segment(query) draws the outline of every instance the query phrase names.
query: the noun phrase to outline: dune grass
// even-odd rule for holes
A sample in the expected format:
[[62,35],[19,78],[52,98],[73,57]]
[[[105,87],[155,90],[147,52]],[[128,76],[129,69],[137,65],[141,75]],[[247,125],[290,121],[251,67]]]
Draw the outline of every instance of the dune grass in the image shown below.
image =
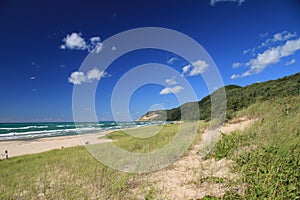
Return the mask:
[[92,157],[84,147],[75,147],[58,150],[54,150],[38,154],[21,156],[0,161],[0,199],[37,199],[43,197],[47,199],[85,199],[93,197],[99,199],[121,198],[123,194],[128,186],[126,183],[130,175],[121,173],[111,169],[101,164]]
[[224,136],[216,145],[212,152],[206,157],[213,157],[219,159],[226,158],[234,160],[237,164],[236,169],[242,176],[240,184],[244,184],[246,188],[243,196],[236,195],[236,192],[228,192],[224,198],[231,199],[296,199],[300,198],[300,129],[300,97],[288,97],[255,104],[238,113],[239,116],[246,116],[260,119],[249,128],[243,132],[237,131],[232,134]]
[[[179,131],[180,128],[187,132],[188,131],[192,131],[197,128],[197,133],[200,133],[203,128],[209,125],[203,121],[197,122],[187,122],[184,124],[179,123],[177,124],[164,124],[152,126],[136,128],[134,129],[129,129],[125,131],[119,131],[113,132],[107,135],[107,138],[114,140],[114,144],[119,147],[123,149],[127,150],[131,152],[138,152],[140,153],[151,152],[155,150],[160,149],[173,140],[175,136]],[[199,141],[201,134],[196,134],[194,142]]]
[[125,131],[117,131],[112,133],[107,136],[110,139],[114,140],[114,144],[119,147],[128,151],[133,152],[137,152],[142,153],[154,151],[155,149],[159,149],[172,140],[178,131],[179,124],[167,124],[163,125],[158,125],[145,127],[141,127],[136,129],[129,129]]

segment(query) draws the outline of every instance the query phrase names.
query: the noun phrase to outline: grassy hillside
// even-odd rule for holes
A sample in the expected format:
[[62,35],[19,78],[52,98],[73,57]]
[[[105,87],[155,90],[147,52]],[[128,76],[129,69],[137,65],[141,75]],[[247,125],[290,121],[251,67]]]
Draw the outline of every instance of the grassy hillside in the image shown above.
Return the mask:
[[[300,73],[279,79],[260,83],[256,83],[245,87],[241,87],[236,85],[231,85],[225,86],[227,103],[226,119],[232,119],[236,112],[253,104],[257,102],[261,102],[275,98],[273,97],[277,97],[295,96],[300,95]],[[167,110],[167,121],[176,121],[181,120],[181,109],[186,110],[193,116],[195,115],[191,105],[192,103],[187,103],[180,107],[169,110]],[[210,96],[205,96],[202,100],[198,102],[200,114],[199,119],[204,120],[210,120],[211,112],[211,103]],[[152,120],[163,120],[159,117],[161,112],[162,111],[151,111],[147,113],[146,112],[145,116],[157,113],[158,117]],[[218,95],[218,90],[211,95]]]

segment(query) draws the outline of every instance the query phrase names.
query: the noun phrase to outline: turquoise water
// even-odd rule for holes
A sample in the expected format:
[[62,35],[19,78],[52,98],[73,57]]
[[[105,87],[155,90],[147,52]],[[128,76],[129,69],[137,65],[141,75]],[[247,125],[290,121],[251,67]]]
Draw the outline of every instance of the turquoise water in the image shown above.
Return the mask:
[[105,121],[107,122],[92,123],[86,122],[78,123],[74,124],[74,122],[40,123],[0,123],[0,141],[11,140],[24,140],[41,138],[71,135],[83,134],[96,132],[100,132],[119,129],[136,127],[143,126],[147,126],[153,123],[147,122],[117,122]]

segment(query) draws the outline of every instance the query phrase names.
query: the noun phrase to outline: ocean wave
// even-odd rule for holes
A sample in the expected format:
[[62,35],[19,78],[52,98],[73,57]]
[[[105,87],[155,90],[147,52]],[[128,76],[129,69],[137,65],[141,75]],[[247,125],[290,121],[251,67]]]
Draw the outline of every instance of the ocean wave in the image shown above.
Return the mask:
[[23,127],[1,127],[0,130],[23,130],[37,128],[37,129],[48,128],[48,126],[27,126]]
[[65,135],[69,133],[78,134],[88,133],[91,132],[104,130],[101,128],[89,127],[85,127],[83,128],[64,129],[46,130],[36,131],[18,132],[11,132],[3,134],[0,134],[0,140],[20,139],[28,138],[41,137],[50,136],[54,136]]
[[76,126],[74,125],[56,125],[57,128],[72,127]]

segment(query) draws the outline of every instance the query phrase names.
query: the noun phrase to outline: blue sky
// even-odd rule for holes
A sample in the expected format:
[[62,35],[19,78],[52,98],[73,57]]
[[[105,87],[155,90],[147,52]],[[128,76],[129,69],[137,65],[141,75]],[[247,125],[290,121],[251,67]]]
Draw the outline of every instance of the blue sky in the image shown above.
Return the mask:
[[[173,53],[160,50],[148,49],[134,51],[122,56],[116,60],[104,72],[96,68],[82,73],[79,68],[86,57],[90,53],[101,54],[105,48],[102,42],[114,35],[127,30],[144,27],[161,27],[171,29],[182,33],[190,37],[202,45],[214,61],[219,70],[225,85],[234,84],[244,86],[249,84],[278,78],[299,72],[300,54],[300,0],[229,0],[141,1],[135,0],[91,1],[25,1],[5,0],[0,2],[0,22],[1,26],[0,39],[1,48],[0,61],[1,70],[0,77],[0,122],[55,121],[72,121],[72,98],[73,86],[80,86],[95,83],[101,77],[95,97],[95,106],[98,120],[112,120],[111,109],[111,94],[116,84],[121,77],[136,66],[148,63],[159,63],[167,65],[180,73],[192,85],[198,100],[207,95],[208,91],[201,75],[210,67],[205,61],[197,60],[193,63],[189,63],[184,59]],[[183,93],[186,88],[180,83],[176,77],[171,76],[164,80],[166,85],[148,84],[136,90],[130,98],[129,105],[131,117],[135,119],[157,105],[170,109],[179,105],[174,93],[178,94]]]

